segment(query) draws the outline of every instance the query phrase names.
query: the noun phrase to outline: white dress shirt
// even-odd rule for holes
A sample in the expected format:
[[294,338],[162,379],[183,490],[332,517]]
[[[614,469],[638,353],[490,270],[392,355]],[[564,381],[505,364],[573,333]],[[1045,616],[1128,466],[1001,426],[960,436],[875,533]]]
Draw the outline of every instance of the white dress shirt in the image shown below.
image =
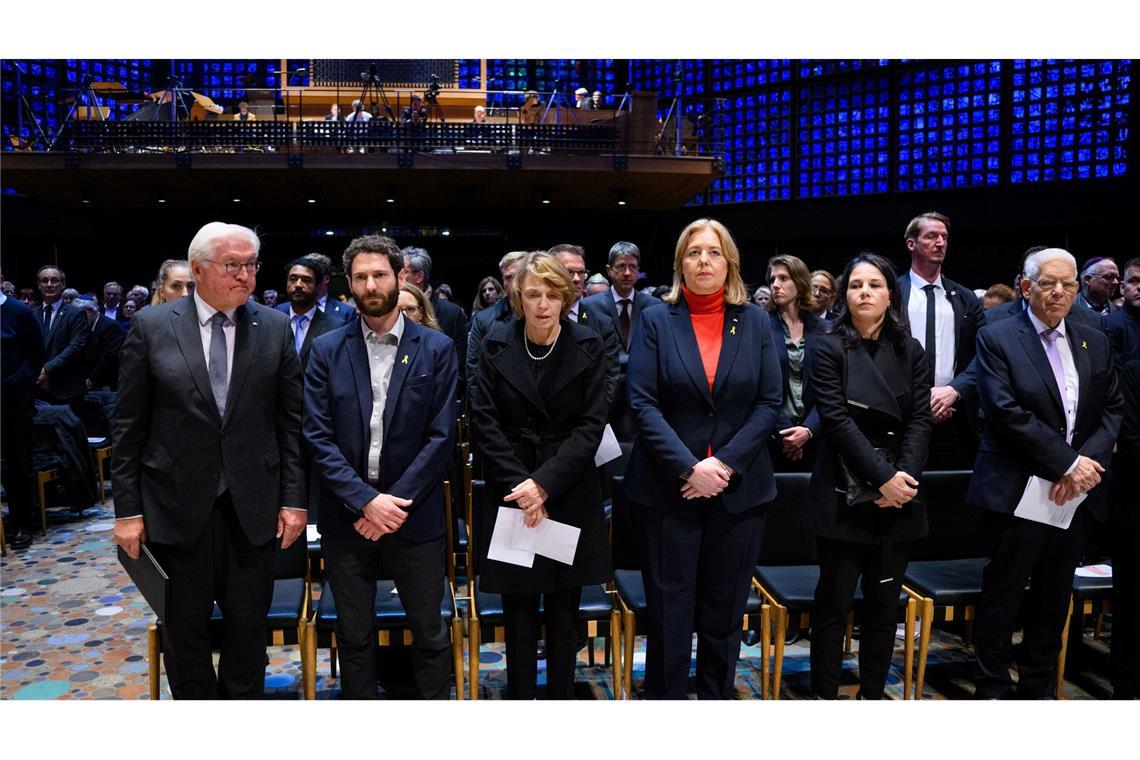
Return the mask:
[[379,481],[380,456],[383,440],[383,417],[388,388],[394,367],[399,344],[404,330],[404,316],[400,314],[391,330],[383,335],[379,335],[370,328],[365,320],[361,319],[361,324],[369,361],[369,367],[372,396],[372,409],[369,424],[370,435],[369,439],[367,479],[372,485]]
[[50,305],[51,309],[50,315],[44,331],[50,331],[52,325],[63,303],[61,299],[51,304],[44,302],[38,309],[37,318],[42,324],[43,316],[43,308]]
[[922,287],[928,284],[934,284],[935,316],[935,342],[936,346],[935,369],[933,383],[934,387],[948,386],[954,377],[955,345],[954,312],[940,275],[931,283],[922,278],[913,269],[909,271],[911,287],[911,291],[908,303],[908,314],[912,335],[926,350],[926,322],[927,296]]
[[117,320],[119,308],[118,306],[114,307],[105,307],[102,316],[103,316],[111,320]]
[[[195,288],[193,296],[200,328],[203,351],[208,367],[213,327],[210,320],[218,310],[206,303]],[[236,334],[236,324],[234,320],[235,308],[224,312],[228,319],[223,325],[223,331],[226,337],[227,365],[226,377],[229,383],[233,382],[232,372]]]

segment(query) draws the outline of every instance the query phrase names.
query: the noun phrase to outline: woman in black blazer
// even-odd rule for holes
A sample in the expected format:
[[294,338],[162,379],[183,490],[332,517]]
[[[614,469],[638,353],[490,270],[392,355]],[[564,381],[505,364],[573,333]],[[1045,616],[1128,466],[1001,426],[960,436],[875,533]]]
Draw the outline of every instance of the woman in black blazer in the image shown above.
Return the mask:
[[694,627],[697,634],[697,693],[699,698],[732,699],[741,637],[741,623],[762,538],[764,504],[775,498],[775,482],[766,443],[774,431],[781,401],[780,372],[767,314],[749,301],[740,273],[740,257],[730,233],[717,221],[703,218],[687,226],[676,243],[674,285],[666,301],[643,311],[630,350],[627,384],[635,437],[623,488],[643,520],[646,552],[643,573],[648,609],[645,692],[647,698],[685,698]]
[[[486,463],[487,490],[491,497],[483,525],[480,589],[502,594],[505,623],[508,699],[532,699],[536,696],[537,652],[540,624],[546,625],[547,699],[572,699],[577,646],[577,617],[583,585],[605,583],[612,575],[600,484],[593,461],[607,418],[605,347],[597,332],[566,319],[574,298],[570,275],[556,257],[541,251],[522,258],[508,294],[516,319],[495,323],[482,342],[471,406],[473,438]],[[489,538],[500,504],[523,509],[527,526],[534,527],[546,517],[575,526],[581,530],[572,566],[536,554],[531,569],[486,558]]]
[[[829,334],[818,337],[811,356],[809,396],[822,421],[820,448],[805,502],[807,525],[816,535],[821,575],[815,593],[811,642],[811,684],[816,698],[835,699],[838,693],[845,622],[853,603],[857,584],[861,576],[864,604],[859,652],[860,696],[865,699],[882,698],[894,644],[899,593],[907,562],[903,543],[927,534],[926,508],[915,497],[931,434],[930,390],[923,350],[904,325],[897,281],[890,263],[879,255],[863,253],[851,260],[839,281],[839,313]],[[871,495],[866,502],[849,505],[849,495],[862,491]],[[844,465],[861,486],[852,488],[843,472]]]
[[811,441],[819,432],[819,415],[805,400],[807,357],[814,339],[826,324],[813,313],[815,303],[809,272],[805,263],[796,256],[780,255],[768,260],[767,279],[772,293],[770,317],[774,343],[779,356],[783,383],[783,401],[771,450],[776,471],[811,472],[816,451]]

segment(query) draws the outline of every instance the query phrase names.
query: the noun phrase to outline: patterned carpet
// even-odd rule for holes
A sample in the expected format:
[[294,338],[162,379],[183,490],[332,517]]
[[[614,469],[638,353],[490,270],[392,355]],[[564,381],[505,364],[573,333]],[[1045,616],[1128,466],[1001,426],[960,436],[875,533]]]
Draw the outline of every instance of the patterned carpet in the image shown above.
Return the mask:
[[[146,631],[154,616],[116,560],[112,542],[113,509],[107,505],[87,509],[81,517],[68,510],[49,510],[49,533],[24,551],[10,551],[0,564],[0,698],[21,700],[148,699]],[[969,699],[974,692],[970,681],[972,653],[953,628],[933,632],[924,695],[925,699]],[[1107,641],[1086,636],[1066,686],[1069,699],[1106,698]],[[266,679],[267,696],[272,699],[300,699],[300,654],[297,646],[271,647]],[[585,648],[579,655],[577,696],[582,699],[613,699],[610,668],[604,665],[604,641],[596,641],[596,665],[589,666]],[[804,699],[810,696],[808,642],[801,640],[786,648],[781,699]],[[480,653],[480,699],[500,700],[505,692],[506,676],[502,644],[484,644]],[[759,646],[744,646],[737,672],[737,699],[759,698],[761,665]],[[318,650],[317,699],[335,699],[339,695],[336,680],[330,677],[329,650]],[[902,644],[899,640],[887,688],[887,698],[902,699]],[[854,697],[858,641],[854,653],[845,657],[841,697]],[[637,640],[633,669],[634,697],[643,678],[644,640]],[[161,698],[171,698],[163,675],[161,682]],[[544,682],[543,662],[539,662],[539,681]]]

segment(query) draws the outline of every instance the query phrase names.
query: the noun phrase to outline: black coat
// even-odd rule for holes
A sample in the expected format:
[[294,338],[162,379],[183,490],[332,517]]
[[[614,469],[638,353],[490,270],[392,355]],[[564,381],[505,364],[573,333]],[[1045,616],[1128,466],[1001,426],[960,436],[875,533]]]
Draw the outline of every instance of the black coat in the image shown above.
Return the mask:
[[86,349],[86,359],[88,370],[88,378],[95,389],[106,387],[117,391],[119,364],[119,354],[126,336],[127,332],[119,322],[102,316],[97,321],[88,338]]
[[466,385],[464,377],[468,334],[468,318],[462,307],[445,299],[439,299],[437,291],[432,289],[430,300],[437,317],[441,331],[452,339],[456,348],[459,364],[459,394],[461,394]]
[[[480,532],[482,563],[480,588],[497,593],[549,593],[565,588],[606,582],[612,574],[599,480],[593,460],[605,425],[607,406],[605,397],[606,361],[604,342],[595,331],[563,318],[557,350],[539,388],[523,344],[523,320],[494,324],[483,340],[475,377],[475,393],[470,406],[474,439],[486,461],[487,498]],[[532,569],[486,559],[487,549],[501,499],[526,478],[531,478],[549,493],[546,509],[550,518],[582,529],[572,567],[537,555]]]
[[[835,489],[844,487],[838,461],[840,453],[854,474],[873,485],[883,484],[901,470],[920,480],[927,457],[932,424],[928,371],[924,351],[918,342],[908,336],[900,347],[883,340],[873,354],[862,344],[852,348],[845,348],[841,334],[821,335],[814,343],[810,366],[811,382],[807,390],[821,419],[822,433],[819,452],[805,500],[805,525],[816,534],[833,539],[863,543],[912,540],[928,533],[926,507],[918,497],[899,509],[878,507],[871,502],[848,508],[845,495]],[[898,454],[894,466],[872,449],[897,446]]]
[[1118,522],[1140,528],[1140,507],[1137,503],[1136,493],[1140,493],[1140,357],[1124,364],[1119,373],[1119,382],[1123,405],[1122,421],[1117,442],[1117,450],[1113,460],[1112,485],[1112,518]]

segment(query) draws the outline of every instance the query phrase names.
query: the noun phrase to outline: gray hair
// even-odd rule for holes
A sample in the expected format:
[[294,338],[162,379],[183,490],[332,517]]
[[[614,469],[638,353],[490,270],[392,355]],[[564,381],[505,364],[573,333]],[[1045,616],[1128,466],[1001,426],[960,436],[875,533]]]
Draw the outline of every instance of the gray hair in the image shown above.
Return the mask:
[[608,266],[613,266],[618,256],[627,255],[636,258],[640,267],[640,251],[637,245],[631,242],[623,241],[619,241],[614,243],[609,252],[608,261]]
[[507,268],[527,255],[528,251],[512,251],[503,256],[500,260],[498,265],[501,273]]
[[401,254],[410,261],[410,268],[414,271],[419,272],[423,272],[426,282],[430,280],[432,261],[430,256],[426,250],[422,248],[413,246],[409,246],[402,249]]
[[260,252],[260,240],[255,232],[251,229],[240,225],[221,222],[210,222],[203,226],[196,234],[189,245],[188,258],[189,262],[200,262],[206,259],[213,252],[216,242],[220,240],[233,237],[244,238],[253,246],[255,255]]
[[79,308],[92,313],[98,314],[99,308],[94,301],[81,298],[77,298],[72,301],[72,306]]
[[1077,263],[1074,257],[1068,251],[1058,248],[1048,248],[1032,254],[1025,261],[1023,274],[1027,279],[1036,280],[1044,263],[1054,260],[1063,260],[1073,268],[1074,277],[1077,273]]
[[62,291],[61,297],[66,300],[67,299],[73,300],[78,298],[79,294],[78,290],[74,288],[67,288]]

